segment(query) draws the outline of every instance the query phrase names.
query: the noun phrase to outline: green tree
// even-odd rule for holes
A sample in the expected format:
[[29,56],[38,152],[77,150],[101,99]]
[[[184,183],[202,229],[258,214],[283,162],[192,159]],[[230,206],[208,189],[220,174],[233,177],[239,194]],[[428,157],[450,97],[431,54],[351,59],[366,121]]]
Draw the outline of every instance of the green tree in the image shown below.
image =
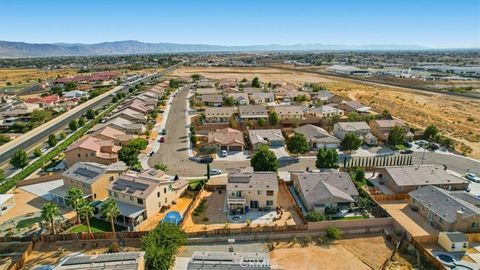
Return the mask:
[[438,128],[437,127],[433,125],[428,125],[430,126],[427,126],[424,132],[424,136],[426,140],[430,141],[434,140],[439,132]]
[[61,216],[61,214],[60,210],[57,205],[51,202],[48,202],[43,205],[41,212],[41,216],[43,220],[49,223],[52,229],[53,234],[56,235],[55,218]]
[[297,155],[306,153],[309,149],[310,147],[308,142],[306,138],[303,134],[299,133],[295,133],[295,134],[287,139],[287,149],[288,151]]
[[197,136],[195,134],[191,134],[190,137],[190,141],[193,147],[194,146],[195,146],[197,142]]
[[80,217],[80,218],[84,218],[86,221],[88,233],[92,233],[91,228],[90,222],[90,218],[94,216],[94,208],[88,201],[84,200],[83,201],[78,207],[78,208],[77,212]]
[[201,79],[201,75],[199,74],[194,74],[191,76],[193,81],[195,82],[200,80]]
[[115,229],[115,225],[114,221],[117,216],[120,215],[120,211],[117,204],[113,199],[109,198],[103,202],[103,204],[101,210],[102,215],[110,221],[111,229],[112,234],[113,232],[113,237],[116,238]]
[[171,269],[174,262],[175,255],[180,247],[185,244],[187,238],[185,232],[178,226],[172,223],[162,222],[157,225],[157,227],[141,238],[141,249],[145,251],[146,269]]
[[118,98],[115,96],[113,97],[111,102],[114,103],[118,102]]
[[44,110],[34,109],[31,114],[30,119],[33,123],[43,123],[47,118],[47,112]]
[[10,138],[8,136],[1,134],[0,135],[0,145],[6,143],[10,141]]
[[265,119],[263,118],[259,118],[257,122],[260,127],[264,127],[265,123]]
[[144,150],[145,150],[148,144],[147,140],[146,140],[142,138],[137,138],[130,140],[127,145],[127,147],[131,147],[139,151]]
[[58,142],[56,136],[54,134],[50,134],[48,138],[48,144],[50,147],[54,147]]
[[206,145],[202,145],[200,148],[200,152],[204,154],[213,154],[217,153],[220,149],[217,145],[212,144],[208,145],[208,144]]
[[69,127],[71,131],[74,131],[78,129],[78,122],[75,120],[73,120],[69,122]]
[[78,120],[78,126],[81,127],[85,125],[85,118],[84,117],[80,117]]
[[20,149],[16,151],[10,160],[10,164],[16,168],[22,168],[22,169],[28,165],[29,161],[27,153],[22,149]]
[[315,222],[322,221],[326,220],[326,217],[322,214],[316,211],[312,210],[313,211],[310,211],[306,214],[305,219],[309,222]]
[[53,94],[57,94],[55,95],[62,96],[63,94],[63,88],[58,86],[55,86],[51,87],[50,92]]
[[254,77],[252,81],[252,87],[259,88],[261,87],[261,83],[258,77]]
[[340,239],[341,233],[340,229],[334,226],[330,226],[332,227],[328,227],[326,231],[326,235],[329,239],[334,240]]
[[340,145],[343,151],[348,151],[350,154],[352,150],[357,150],[360,146],[362,144],[362,140],[354,133],[352,132],[350,132],[346,134]]
[[118,152],[118,156],[119,160],[124,162],[128,165],[126,166],[132,167],[137,164],[139,164],[138,153],[139,155],[139,150],[135,149],[137,148],[127,146],[123,146]]
[[36,156],[37,158],[42,156],[42,152],[40,147],[36,147],[38,148],[35,148],[33,153],[35,158]]
[[275,112],[271,112],[269,115],[268,119],[270,123],[272,126],[276,126],[279,122],[279,118],[277,113]]
[[272,151],[270,151],[266,145],[262,145],[252,158],[250,164],[251,162],[251,165],[254,169],[254,171],[270,171],[277,172],[277,171],[279,167],[279,163],[276,156],[275,155]]
[[206,167],[207,173],[206,171],[207,179],[208,180],[209,180],[211,176],[210,175],[211,170],[210,169],[210,162],[207,162]]
[[405,132],[403,128],[399,126],[395,126],[390,130],[387,141],[388,141],[388,144],[393,146],[403,144],[404,142],[404,140]]
[[336,168],[338,167],[337,163],[338,159],[338,155],[336,151],[333,149],[320,149],[317,155],[316,163],[316,167],[319,169],[330,168]]
[[161,171],[167,172],[168,170],[168,166],[166,164],[162,163],[158,164],[155,164],[154,168],[157,170],[163,170]]
[[65,91],[69,91],[74,90],[77,88],[77,84],[74,82],[68,82],[64,84],[64,87]]
[[85,201],[84,196],[84,194],[82,190],[78,188],[70,188],[67,195],[66,200],[67,205],[71,207],[76,213],[77,214],[77,218],[76,219],[78,224],[80,221],[79,208],[84,201]]
[[351,112],[347,115],[347,117],[349,122],[356,122],[360,121],[360,117],[358,113],[354,111],[353,111]]
[[235,99],[232,97],[226,97],[225,99],[224,97],[223,103],[225,106],[229,106],[231,107],[235,105]]
[[91,120],[95,118],[96,114],[94,110],[92,109],[88,109],[86,113],[86,115],[87,119]]
[[301,102],[305,102],[309,100],[307,96],[305,95],[299,95],[299,96],[295,98],[296,102],[303,103]]

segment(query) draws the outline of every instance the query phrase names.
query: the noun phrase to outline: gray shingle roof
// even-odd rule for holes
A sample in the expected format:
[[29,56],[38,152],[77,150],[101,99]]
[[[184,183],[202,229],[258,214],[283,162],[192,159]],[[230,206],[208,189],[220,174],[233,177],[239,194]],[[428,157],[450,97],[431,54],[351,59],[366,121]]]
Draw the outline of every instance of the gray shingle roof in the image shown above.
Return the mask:
[[467,183],[469,182],[459,177],[453,175],[449,173],[445,170],[443,166],[434,164],[433,165],[409,166],[403,166],[387,167],[383,168],[387,174],[389,174],[395,183],[399,186],[408,186],[429,185],[452,184],[456,184]]
[[278,185],[277,174],[274,172],[255,172],[251,173],[245,172],[247,173],[231,173],[228,177],[227,190],[278,190]]
[[426,186],[409,193],[409,195],[413,198],[418,202],[439,216],[446,221],[451,223],[455,221],[457,211],[462,211],[465,218],[466,217],[476,215],[480,215],[480,208],[477,207],[467,202],[453,196],[446,190],[432,186]]
[[253,145],[258,143],[262,143],[266,144],[270,141],[285,141],[285,140],[280,129],[262,129],[258,130],[249,130],[248,132],[250,141]]
[[353,196],[358,196],[359,194],[349,174],[345,172],[291,172],[291,178],[298,182],[300,189],[300,191],[305,199],[310,203],[323,202],[354,202]]
[[295,132],[303,134],[306,138],[308,142],[314,140],[318,142],[329,143],[338,143],[341,141],[335,137],[331,135],[325,130],[322,128],[309,124],[299,127],[294,129]]
[[446,235],[451,242],[468,242],[468,240],[465,234],[461,232],[441,232],[444,233]]

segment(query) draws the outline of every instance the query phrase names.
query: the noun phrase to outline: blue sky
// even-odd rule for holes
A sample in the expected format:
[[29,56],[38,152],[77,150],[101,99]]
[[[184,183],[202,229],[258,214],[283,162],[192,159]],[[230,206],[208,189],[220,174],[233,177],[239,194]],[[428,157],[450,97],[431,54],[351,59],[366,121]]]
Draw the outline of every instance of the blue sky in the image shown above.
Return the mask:
[[278,44],[301,44],[314,43],[356,45],[380,44],[417,45],[435,47],[480,47],[480,0],[454,0],[450,1],[410,0],[332,0],[328,1],[300,0],[285,1],[281,0],[188,0],[153,1],[137,0],[133,1],[109,0],[0,0],[0,40],[33,42],[40,43],[68,42],[94,43],[103,41],[134,40],[153,42],[195,43],[227,45]]

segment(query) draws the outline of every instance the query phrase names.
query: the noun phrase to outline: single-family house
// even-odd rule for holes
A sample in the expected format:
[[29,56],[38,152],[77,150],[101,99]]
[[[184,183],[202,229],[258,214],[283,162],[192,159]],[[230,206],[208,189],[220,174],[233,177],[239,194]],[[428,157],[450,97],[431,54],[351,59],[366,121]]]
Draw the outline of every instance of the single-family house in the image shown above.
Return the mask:
[[357,135],[361,139],[362,139],[365,144],[370,145],[376,145],[377,141],[376,137],[371,134],[370,130],[370,126],[365,122],[339,122],[334,124],[333,131],[334,136],[341,140],[343,140],[346,134],[353,133]]
[[115,113],[111,118],[112,119],[118,117],[120,117],[128,120],[131,121],[136,124],[145,124],[147,120],[146,115],[142,113],[135,111],[129,108],[126,108]]
[[369,107],[365,106],[360,103],[356,101],[342,101],[342,102],[335,105],[335,107],[344,111],[347,113],[354,112],[360,113],[362,114],[369,113],[370,109]]
[[90,134],[92,137],[103,140],[110,140],[114,142],[117,145],[123,146],[127,144],[130,140],[134,138],[135,136],[131,134],[127,134],[124,132],[114,128],[110,126],[106,126],[97,130],[96,130]]
[[410,130],[408,126],[402,121],[398,119],[393,119],[395,120],[370,120],[369,124],[371,131],[372,134],[382,141],[387,141],[390,131],[396,126],[398,126],[402,128],[404,132],[405,140],[410,141],[412,140],[414,135],[413,134]]
[[358,198],[359,194],[349,174],[346,172],[330,171],[332,172],[291,172],[290,175],[295,189],[301,200],[306,211],[315,211],[323,214],[326,213],[336,213],[341,209],[350,209]]
[[253,104],[262,104],[274,102],[275,100],[274,94],[269,92],[260,92],[258,93],[252,93],[250,97]]
[[261,129],[257,130],[249,129],[248,134],[249,140],[251,145],[254,150],[258,150],[262,145],[266,145],[270,147],[280,147],[285,145],[285,139],[280,129]]
[[148,105],[140,99],[136,98],[123,104],[119,109],[119,111],[126,109],[130,109],[133,111],[135,111],[142,114],[147,114],[153,110],[154,106]]
[[55,266],[52,270],[80,270],[103,269],[107,269],[138,270],[145,270],[145,252],[121,252],[119,253],[109,253],[90,255],[80,254],[74,255],[70,255],[60,261],[59,265]]
[[238,110],[238,108],[232,107],[207,107],[204,112],[205,118],[205,122],[208,123],[228,123],[230,118],[234,116],[235,112],[236,114]]
[[116,201],[121,214],[116,218],[116,222],[129,227],[134,228],[148,218],[165,209],[175,203],[184,192],[188,185],[188,181],[182,178],[177,180],[172,180],[169,176],[162,172],[152,169],[139,173],[131,172],[125,173],[119,176],[118,179],[112,182],[107,186],[109,197]]
[[272,268],[269,259],[268,253],[264,252],[260,253],[254,252],[221,252],[199,251],[194,251],[190,260],[188,261],[187,270],[203,270],[207,269],[212,270],[238,269],[261,270],[271,270]]
[[342,98],[326,90],[321,90],[317,92],[310,92],[310,94],[312,98],[313,99],[322,101],[323,104],[335,103],[339,103],[342,102]]
[[218,107],[222,106],[223,102],[223,96],[221,95],[214,94],[211,94],[207,95],[202,95],[201,97],[201,101],[204,105],[209,106]]
[[78,140],[67,148],[64,152],[65,156],[65,164],[69,167],[78,162],[94,162],[106,165],[114,163],[118,161],[118,152],[121,147],[114,144],[114,142],[110,140],[99,139],[88,135]]
[[213,88],[215,87],[215,83],[214,81],[206,80],[201,80],[203,81],[199,81],[196,83],[196,87],[199,88]]
[[75,99],[89,98],[89,93],[85,91],[75,90],[71,90],[73,91],[66,91],[62,93],[63,97],[68,98],[66,99],[70,99],[77,98]]
[[243,132],[230,128],[225,128],[220,130],[219,130],[208,133],[208,144],[213,144],[218,146],[221,150],[234,151],[243,151],[245,145],[244,140]]
[[242,105],[248,105],[249,103],[249,97],[247,93],[227,93],[227,97],[232,98],[235,102],[235,104]]
[[215,88],[197,88],[195,91],[196,95],[200,96],[207,95],[213,95],[222,94],[222,90]]
[[429,185],[420,188],[409,193],[409,201],[408,203],[411,209],[417,212],[431,223],[433,227],[441,231],[457,231],[465,233],[475,233],[480,231],[480,208],[451,195],[450,192],[444,189]]
[[262,92],[262,88],[246,87],[244,88],[243,88],[242,92],[247,94],[250,95],[254,94],[255,93],[260,93]]
[[395,193],[407,193],[424,186],[434,186],[449,190],[464,190],[468,188],[469,182],[462,178],[454,175],[445,170],[445,169],[442,165],[432,164],[428,164],[426,165],[394,166],[385,167],[376,169],[380,176],[381,182],[383,184]]
[[239,106],[239,116],[242,121],[251,120],[257,120],[261,118],[265,118],[264,119],[268,118],[268,113],[265,106],[261,105],[248,105],[246,106]]
[[326,105],[322,105],[322,106],[314,108],[310,108],[309,110],[309,114],[315,117],[322,118],[326,118],[336,116],[340,116],[340,117],[344,116],[344,111],[340,109],[336,108],[332,106]]
[[125,172],[128,168],[123,162],[113,163],[115,164],[105,165],[92,162],[77,162],[70,167],[61,174],[64,184],[50,191],[49,194],[53,201],[63,206],[67,206],[67,201],[68,191],[73,188],[76,188],[82,190],[85,198],[92,201],[95,200],[105,200],[108,196],[107,187],[109,183],[117,179],[121,173]]
[[137,124],[127,119],[123,118],[119,116],[111,119],[107,122],[95,125],[91,130],[91,131],[95,131],[102,128],[106,126],[116,129],[123,132],[127,134],[138,134],[136,135],[142,134],[146,131],[146,127],[142,124]]
[[294,129],[295,133],[299,133],[304,135],[309,143],[311,148],[315,150],[322,149],[334,149],[338,148],[340,144],[340,140],[335,137],[331,135],[325,130],[322,128],[315,126],[311,124],[307,124]]
[[275,172],[246,172],[242,173],[229,173],[226,187],[227,201],[228,208],[230,211],[243,213],[245,210],[252,209],[256,210],[261,209],[275,209],[277,206],[278,184],[277,176]]
[[286,105],[288,106],[277,106],[273,107],[273,111],[278,115],[280,119],[303,119],[306,109],[304,106],[290,106]]

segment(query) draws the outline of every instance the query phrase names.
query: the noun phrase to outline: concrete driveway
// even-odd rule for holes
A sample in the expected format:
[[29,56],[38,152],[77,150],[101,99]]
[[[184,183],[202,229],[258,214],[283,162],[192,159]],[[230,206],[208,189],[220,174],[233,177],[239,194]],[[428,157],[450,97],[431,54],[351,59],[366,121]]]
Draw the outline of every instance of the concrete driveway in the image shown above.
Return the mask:
[[282,146],[283,147],[270,147],[269,150],[273,152],[274,152],[275,156],[279,159],[287,157],[290,158],[290,156],[286,149]]

